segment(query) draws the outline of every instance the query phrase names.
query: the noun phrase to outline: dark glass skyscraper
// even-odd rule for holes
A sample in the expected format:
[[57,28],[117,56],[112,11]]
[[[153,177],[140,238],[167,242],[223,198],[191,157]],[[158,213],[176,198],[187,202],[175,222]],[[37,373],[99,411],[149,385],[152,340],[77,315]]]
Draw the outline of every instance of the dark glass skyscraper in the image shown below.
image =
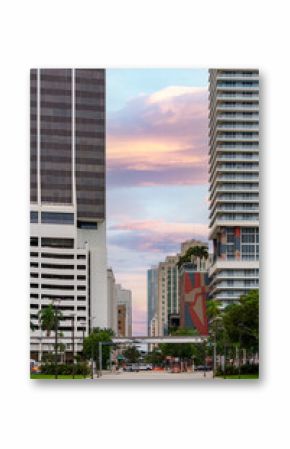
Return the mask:
[[[58,302],[64,316],[60,326],[69,350],[72,343],[73,327],[76,339],[91,326],[107,326],[106,224],[105,223],[105,69],[32,69],[30,76],[30,130],[31,136],[30,163],[31,273],[30,287],[31,297],[31,319],[36,330],[32,333],[32,352],[38,352],[39,358],[51,342],[45,339],[38,320],[39,311],[52,302]],[[75,351],[82,349],[76,344]]]

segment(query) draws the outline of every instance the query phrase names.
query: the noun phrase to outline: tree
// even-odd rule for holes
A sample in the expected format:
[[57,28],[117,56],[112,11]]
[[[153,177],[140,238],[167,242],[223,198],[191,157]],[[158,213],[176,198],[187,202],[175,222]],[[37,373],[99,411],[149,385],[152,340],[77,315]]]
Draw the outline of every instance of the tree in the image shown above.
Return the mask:
[[[167,356],[178,357],[181,359],[188,359],[192,358],[195,354],[195,344],[191,343],[166,343],[158,345],[164,358]],[[176,335],[182,336],[189,335],[197,335],[196,330],[186,329],[178,329],[172,335]]]
[[223,320],[226,333],[230,341],[239,346],[256,351],[258,350],[259,342],[259,290],[253,290],[240,298],[240,302],[236,304],[233,304],[227,307],[224,312]]
[[[97,362],[99,361],[99,342],[112,343],[112,338],[114,335],[114,331],[109,328],[100,328],[98,327],[93,329],[89,336],[85,337],[83,347],[83,353],[86,359],[89,360],[92,358]],[[111,346],[103,344],[102,347],[102,366],[106,367],[110,356]]]
[[208,257],[208,251],[206,246],[192,246],[194,247],[190,247],[186,252],[185,255],[180,257],[178,262],[177,265],[179,269],[184,263],[192,262],[191,261],[192,257],[197,257],[202,259],[203,258],[207,259]]
[[206,306],[206,311],[207,317],[209,322],[213,320],[221,315],[221,310],[218,301],[212,300],[208,300]]
[[149,352],[145,357],[145,361],[146,363],[150,363],[155,366],[159,366],[162,365],[163,359],[163,357],[160,349],[154,348],[153,351]]
[[46,307],[41,309],[42,310],[38,313],[40,314],[41,326],[42,329],[46,330],[47,334],[47,336],[50,336],[51,331],[56,329],[54,328],[59,324],[59,319],[63,317],[62,316],[61,312],[56,309],[52,304],[51,304]]
[[139,360],[141,354],[140,353],[138,349],[134,346],[129,346],[123,353],[124,357],[126,358],[128,362],[133,363],[137,363]]

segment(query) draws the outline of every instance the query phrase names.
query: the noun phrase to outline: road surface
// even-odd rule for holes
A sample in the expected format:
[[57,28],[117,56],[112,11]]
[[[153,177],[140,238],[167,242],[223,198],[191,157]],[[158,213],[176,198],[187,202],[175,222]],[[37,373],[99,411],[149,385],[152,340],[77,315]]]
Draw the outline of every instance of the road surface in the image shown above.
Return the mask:
[[185,373],[171,373],[163,371],[140,371],[138,372],[122,372],[118,373],[104,372],[101,377],[96,379],[101,381],[114,380],[171,380],[194,380],[198,379],[203,380],[207,380],[212,379],[212,372],[207,372],[205,377],[203,372]]

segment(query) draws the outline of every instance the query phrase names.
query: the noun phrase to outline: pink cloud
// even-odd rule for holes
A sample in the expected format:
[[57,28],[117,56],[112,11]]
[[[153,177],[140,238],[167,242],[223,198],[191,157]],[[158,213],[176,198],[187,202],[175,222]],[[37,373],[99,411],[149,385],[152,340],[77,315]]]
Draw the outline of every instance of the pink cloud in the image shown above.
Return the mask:
[[203,88],[196,88],[177,86],[172,86],[148,96],[142,96],[129,102],[122,110],[114,113],[108,118],[107,141],[108,173],[109,185],[128,185],[185,184],[206,184],[207,177],[207,90]]

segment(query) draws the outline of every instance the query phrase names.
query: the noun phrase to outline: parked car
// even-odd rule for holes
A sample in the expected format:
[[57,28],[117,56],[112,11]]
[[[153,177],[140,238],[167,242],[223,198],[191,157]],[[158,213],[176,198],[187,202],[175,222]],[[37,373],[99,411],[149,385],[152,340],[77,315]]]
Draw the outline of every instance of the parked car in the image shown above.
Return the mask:
[[142,371],[147,371],[152,370],[152,364],[142,363],[140,363],[139,366],[139,370]]
[[138,372],[139,370],[139,365],[136,363],[128,363],[130,364],[126,364],[124,368],[123,367],[124,371],[129,372]]
[[195,371],[211,371],[212,369],[213,368],[209,365],[199,365],[195,367]]

